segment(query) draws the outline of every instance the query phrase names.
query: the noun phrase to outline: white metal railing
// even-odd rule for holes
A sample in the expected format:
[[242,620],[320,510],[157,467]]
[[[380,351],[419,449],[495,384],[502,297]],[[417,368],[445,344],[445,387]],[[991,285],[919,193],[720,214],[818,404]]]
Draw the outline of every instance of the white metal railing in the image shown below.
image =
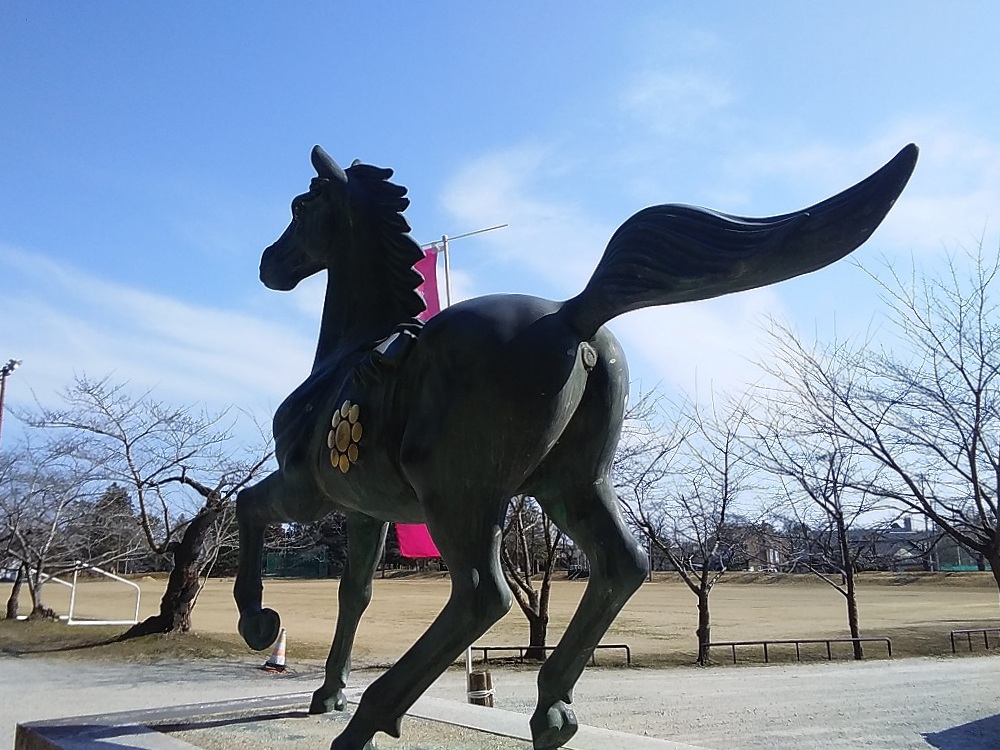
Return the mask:
[[[41,572],[40,576],[45,583],[54,582],[67,587],[71,589],[68,614],[59,616],[59,619],[70,625],[135,625],[139,620],[141,589],[137,584],[97,567],[77,561],[73,570],[73,581],[69,582],[52,575]],[[74,619],[74,613],[79,571],[90,570],[134,589],[136,597],[133,619],[108,620],[92,619]],[[27,615],[19,615],[17,619],[22,620],[26,619]]]
[[[73,578],[68,615],[66,621],[70,625],[133,625],[139,621],[139,615],[141,592],[139,585],[95,566],[77,562],[76,566],[73,571]],[[135,592],[135,606],[133,619],[127,620],[111,620],[77,619],[73,617],[76,598],[78,575],[81,570],[90,570],[118,582],[133,588]]]

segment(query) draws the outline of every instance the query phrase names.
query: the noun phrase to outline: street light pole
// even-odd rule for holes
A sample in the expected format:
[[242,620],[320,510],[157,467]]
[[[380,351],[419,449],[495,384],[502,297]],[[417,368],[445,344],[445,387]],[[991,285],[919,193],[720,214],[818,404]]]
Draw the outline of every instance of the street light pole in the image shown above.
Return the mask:
[[21,364],[21,360],[10,359],[7,363],[0,367],[0,439],[2,439],[2,426],[5,407],[6,385],[8,376]]

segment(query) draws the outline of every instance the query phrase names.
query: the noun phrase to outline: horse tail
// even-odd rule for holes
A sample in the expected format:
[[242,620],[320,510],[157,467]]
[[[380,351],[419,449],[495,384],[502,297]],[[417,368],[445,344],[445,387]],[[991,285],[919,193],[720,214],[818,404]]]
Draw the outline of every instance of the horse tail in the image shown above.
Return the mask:
[[604,323],[626,312],[645,307],[699,300],[764,286],[820,269],[852,252],[870,237],[899,197],[915,166],[919,149],[910,143],[882,168],[858,184],[822,202],[798,212],[766,218],[739,217],[690,206],[672,204],[649,207],[633,215],[614,234],[584,291],[564,304],[563,312],[582,339],[590,339]]

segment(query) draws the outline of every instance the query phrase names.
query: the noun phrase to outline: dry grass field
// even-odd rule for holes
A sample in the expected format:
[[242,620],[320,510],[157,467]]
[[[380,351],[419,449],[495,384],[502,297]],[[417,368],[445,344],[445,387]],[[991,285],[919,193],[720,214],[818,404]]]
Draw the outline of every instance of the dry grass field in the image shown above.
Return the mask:
[[[998,595],[991,574],[869,574],[860,578],[860,610],[863,635],[892,637],[895,656],[951,653],[948,632],[954,629],[1000,626]],[[828,585],[811,576],[731,574],[723,578],[712,593],[713,641],[847,637],[844,598]],[[648,666],[692,663],[695,657],[695,598],[675,576],[663,574],[641,588],[611,628],[604,643],[628,643],[637,664]],[[395,659],[424,630],[449,594],[449,582],[444,574],[424,574],[375,580],[373,601],[362,622],[355,650],[355,666],[387,664]],[[266,580],[265,604],[279,611],[288,632],[288,660],[321,660],[328,648],[337,611],[337,580]],[[196,633],[214,642],[237,645],[235,608],[231,597],[232,579],[212,579],[202,592],[193,615]],[[110,619],[127,618],[135,599],[122,585],[88,580],[78,587],[75,616]],[[585,582],[556,580],[551,605],[550,643],[556,643],[584,590]],[[527,625],[517,606],[477,643],[484,645],[524,645],[527,640]],[[135,581],[142,587],[141,617],[155,612],[165,582],[147,577]],[[47,603],[63,614],[68,609],[69,589],[49,583],[45,590]],[[620,663],[621,654],[609,652],[598,657],[603,664]],[[823,646],[804,651],[806,658],[826,658]],[[872,644],[867,651],[872,657],[883,657],[885,648]],[[13,635],[15,624],[0,628],[0,640]],[[771,657],[781,659],[794,653],[790,646],[786,655],[776,648]],[[10,584],[0,585],[0,596],[5,602]],[[847,658],[849,646],[843,644],[835,653]],[[728,653],[717,653],[714,658],[725,662]]]

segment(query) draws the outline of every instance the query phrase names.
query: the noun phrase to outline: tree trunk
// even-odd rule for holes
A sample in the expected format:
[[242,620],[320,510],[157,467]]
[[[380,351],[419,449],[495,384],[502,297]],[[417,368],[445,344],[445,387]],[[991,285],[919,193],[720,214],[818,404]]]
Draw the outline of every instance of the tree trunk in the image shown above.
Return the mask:
[[991,571],[998,588],[998,594],[1000,594],[1000,551],[998,553],[989,557],[988,561],[990,565]]
[[708,664],[710,660],[709,645],[711,641],[711,622],[709,604],[709,591],[702,590],[698,595],[698,627],[697,631],[698,645],[698,664],[704,666]]
[[6,619],[13,620],[17,618],[19,609],[19,598],[24,578],[24,564],[18,566],[16,577],[12,587],[11,592],[6,604]]
[[525,653],[525,658],[540,661],[544,661],[546,657],[547,653],[544,647],[547,645],[547,637],[548,615],[546,611],[541,613],[531,614],[525,613],[529,622],[529,646]]
[[119,641],[156,633],[187,632],[191,629],[191,612],[200,587],[201,560],[205,543],[209,530],[219,514],[219,510],[212,509],[206,506],[194,517],[185,530],[179,542],[172,546],[173,566],[169,576],[167,586],[160,603],[160,609],[158,613],[133,626],[119,637]]
[[[856,591],[856,586],[855,577],[853,569],[848,568],[846,574],[846,590],[847,610],[850,633],[852,638],[856,639],[860,639],[859,615]],[[853,644],[853,652],[855,661],[864,659],[862,644],[859,640],[855,640]]]
[[[845,592],[848,620],[851,638],[855,639],[860,638],[859,616],[854,565],[854,559],[851,554],[848,537],[847,527],[843,515],[838,513],[835,518],[841,557],[842,576]],[[862,645],[860,641],[856,640],[853,643],[853,654],[856,661],[864,658]]]
[[41,567],[40,565],[33,576],[30,570],[26,576],[28,587],[32,602],[32,609],[28,616],[28,620],[38,620],[42,619],[53,620],[57,620],[58,616],[54,610],[45,606],[42,597],[42,589],[44,582],[42,579]]

